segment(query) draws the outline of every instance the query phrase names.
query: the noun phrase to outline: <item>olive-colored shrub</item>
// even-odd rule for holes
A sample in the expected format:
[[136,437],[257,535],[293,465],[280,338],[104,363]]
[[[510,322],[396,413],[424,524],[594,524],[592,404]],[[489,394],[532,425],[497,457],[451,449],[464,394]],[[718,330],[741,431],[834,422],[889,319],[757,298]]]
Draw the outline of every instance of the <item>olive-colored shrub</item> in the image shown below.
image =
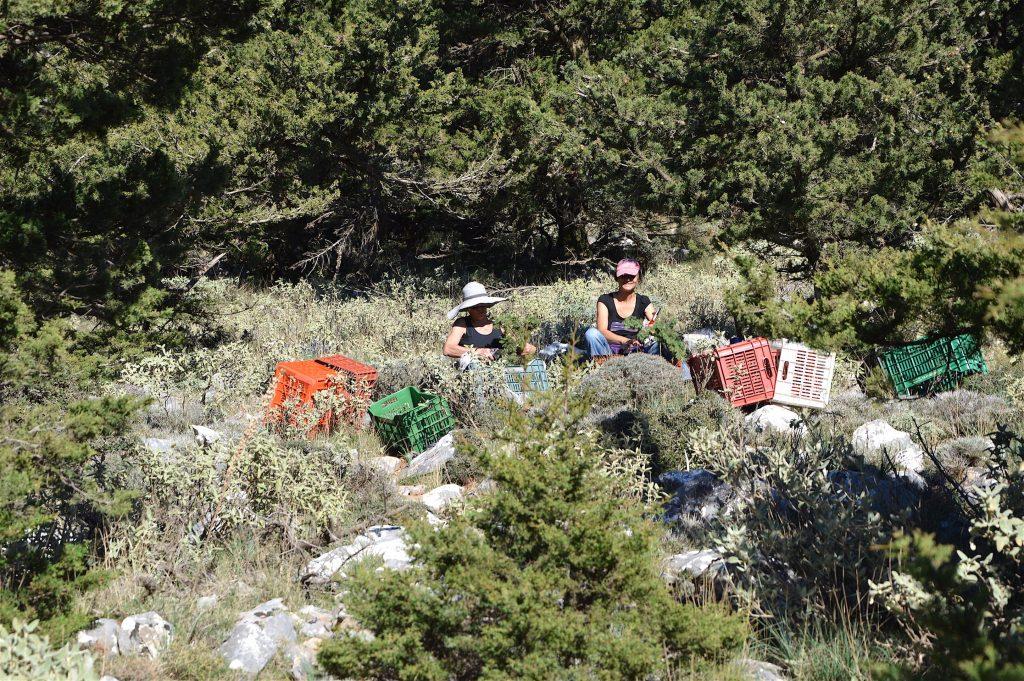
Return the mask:
[[653,525],[642,517],[642,505],[626,503],[602,463],[602,449],[596,435],[583,426],[584,406],[554,400],[529,414],[513,412],[507,426],[481,454],[488,475],[497,482],[496,490],[436,531],[422,522],[411,527],[416,566],[406,571],[356,575],[346,583],[348,611],[374,636],[338,638],[325,642],[318,658],[330,674],[345,678],[389,679],[568,678],[646,679],[669,663],[688,669],[733,654],[744,642],[747,630],[743,617],[676,602],[656,571],[657,543]]

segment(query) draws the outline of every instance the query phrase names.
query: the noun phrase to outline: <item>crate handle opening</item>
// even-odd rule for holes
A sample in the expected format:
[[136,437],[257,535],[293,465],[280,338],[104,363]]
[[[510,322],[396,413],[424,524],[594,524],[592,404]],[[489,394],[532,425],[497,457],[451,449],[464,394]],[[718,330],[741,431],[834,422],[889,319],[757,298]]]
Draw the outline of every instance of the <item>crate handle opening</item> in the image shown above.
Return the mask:
[[767,357],[763,359],[765,370],[766,376],[770,378],[772,375],[771,363]]
[[784,382],[786,380],[788,373],[789,362],[788,360],[783,363],[781,378]]

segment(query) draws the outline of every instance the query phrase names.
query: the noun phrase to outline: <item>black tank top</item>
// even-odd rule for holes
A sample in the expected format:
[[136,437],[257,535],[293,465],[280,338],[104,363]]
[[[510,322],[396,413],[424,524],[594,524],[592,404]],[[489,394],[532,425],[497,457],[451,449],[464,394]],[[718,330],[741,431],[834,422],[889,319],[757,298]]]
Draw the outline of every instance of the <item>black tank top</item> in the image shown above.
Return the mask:
[[[612,323],[622,323],[623,319],[619,314],[616,308],[613,294],[609,293],[600,296],[598,302],[604,303],[608,311],[609,328]],[[641,320],[645,319],[645,311],[651,302],[649,297],[637,293],[635,300],[635,306],[633,312],[628,316]]]
[[494,324],[491,332],[487,334],[483,334],[476,329],[468,320],[464,321],[466,329],[465,333],[459,341],[460,346],[465,347],[501,349],[500,341],[503,335],[500,329]]

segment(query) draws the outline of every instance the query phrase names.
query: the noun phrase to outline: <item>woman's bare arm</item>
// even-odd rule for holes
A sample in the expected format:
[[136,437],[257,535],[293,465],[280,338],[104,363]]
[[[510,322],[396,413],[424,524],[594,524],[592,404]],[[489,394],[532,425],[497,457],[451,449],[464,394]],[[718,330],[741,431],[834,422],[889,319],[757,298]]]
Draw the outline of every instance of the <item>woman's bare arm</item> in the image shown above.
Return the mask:
[[490,349],[484,348],[469,348],[458,344],[466,333],[466,327],[462,324],[455,323],[452,327],[447,337],[443,347],[443,353],[445,356],[458,359],[468,352],[473,352],[482,357],[489,358],[493,358],[493,353]]
[[443,347],[443,352],[445,356],[453,358],[459,358],[471,349],[459,345],[459,343],[466,332],[466,327],[459,324],[453,324],[450,330]]

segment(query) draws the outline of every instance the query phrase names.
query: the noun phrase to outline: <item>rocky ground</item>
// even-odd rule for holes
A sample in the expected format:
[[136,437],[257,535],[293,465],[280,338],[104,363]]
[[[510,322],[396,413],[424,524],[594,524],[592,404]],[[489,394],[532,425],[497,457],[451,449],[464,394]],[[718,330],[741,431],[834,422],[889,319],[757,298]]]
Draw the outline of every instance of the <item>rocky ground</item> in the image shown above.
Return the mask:
[[[376,570],[403,570],[411,562],[402,525],[370,525],[346,541],[316,552],[294,577],[303,588],[330,592],[333,606],[326,607],[275,597],[238,613],[216,650],[228,670],[251,676],[261,674],[272,660],[278,659],[277,671],[286,671],[294,679],[317,678],[316,651],[325,639],[336,636],[373,636],[345,613],[344,590],[337,591],[347,572],[368,559]],[[895,428],[883,419],[873,419],[854,428],[850,441],[855,452],[871,460],[890,464],[870,470],[833,470],[826,473],[835,495],[851,495],[887,513],[919,508],[929,489],[928,455],[911,433]],[[409,460],[383,454],[359,460],[357,466],[383,477],[395,495],[423,507],[427,521],[437,525],[474,495],[486,493],[492,482],[474,479],[467,484],[439,483],[446,465],[458,455],[451,433],[433,447]],[[707,469],[663,471],[656,480],[666,495],[661,518],[670,527],[702,525],[727,517],[746,494]],[[77,645],[104,657],[160,657],[183,631],[156,612],[145,612],[118,619],[98,618],[93,628],[78,633]],[[664,556],[661,573],[667,582],[691,591],[700,582],[723,594],[729,590],[732,568],[716,546],[698,546]],[[809,427],[800,413],[775,404],[750,410],[743,417],[744,430],[751,436],[797,440],[809,436]],[[185,445],[208,449],[225,436],[215,427],[190,424],[191,443],[180,434],[171,438],[144,435],[143,446],[161,454]],[[744,677],[767,680],[785,678],[780,667],[744,658],[735,665]],[[987,484],[984,468],[967,466],[960,474],[966,489]],[[194,610],[199,613],[221,607],[217,593],[195,598]]]

